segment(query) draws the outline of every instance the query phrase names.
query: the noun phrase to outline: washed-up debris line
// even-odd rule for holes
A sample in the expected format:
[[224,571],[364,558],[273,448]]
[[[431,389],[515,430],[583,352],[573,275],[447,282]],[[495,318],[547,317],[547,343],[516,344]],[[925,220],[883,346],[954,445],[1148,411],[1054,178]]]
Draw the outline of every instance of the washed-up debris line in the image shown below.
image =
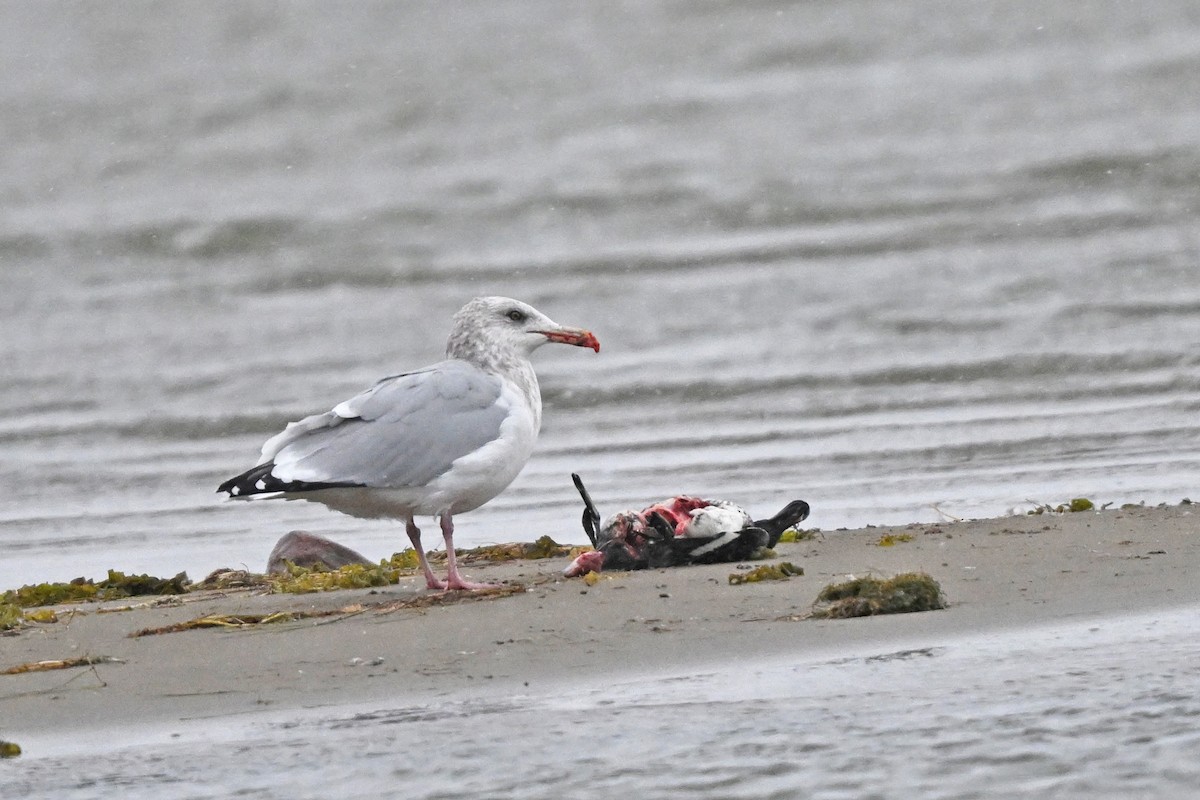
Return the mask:
[[468,592],[453,591],[423,594],[403,599],[383,601],[378,603],[358,603],[334,609],[319,609],[285,610],[260,614],[233,614],[207,615],[165,626],[141,629],[128,634],[133,638],[211,628],[234,630],[254,629],[271,624],[323,618],[344,618],[368,612],[383,614],[401,610],[415,609],[489,600],[523,593],[528,589],[522,584],[506,584],[493,588]]
[[[32,623],[50,624],[59,621],[60,614],[47,606],[141,596],[178,596],[205,591],[261,590],[267,592],[300,594],[346,589],[359,589],[392,585],[420,571],[416,552],[409,548],[375,564],[351,563],[337,569],[328,569],[319,564],[305,568],[288,563],[279,574],[260,574],[243,570],[218,569],[194,584],[183,571],[172,578],[159,578],[147,575],[128,575],[116,570],[108,570],[108,578],[98,582],[81,577],[69,582],[51,582],[27,585],[0,594],[0,631],[12,631]],[[496,544],[459,551],[459,560],[465,563],[496,563],[516,560],[573,557],[582,551],[581,547],[557,544],[550,536],[543,536],[533,542]],[[98,609],[104,614],[140,609],[143,604]],[[431,561],[445,560],[445,552],[439,551],[428,554]]]
[[68,659],[45,660],[17,665],[0,671],[4,675],[12,675],[46,671],[66,669],[112,663],[125,663],[120,659],[104,656],[84,656]]

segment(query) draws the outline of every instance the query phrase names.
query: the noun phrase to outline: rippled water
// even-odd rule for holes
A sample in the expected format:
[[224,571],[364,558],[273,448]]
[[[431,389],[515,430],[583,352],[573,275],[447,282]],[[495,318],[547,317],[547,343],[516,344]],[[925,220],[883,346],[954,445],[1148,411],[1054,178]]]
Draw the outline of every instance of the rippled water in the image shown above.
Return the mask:
[[903,649],[801,653],[785,661],[725,665],[693,675],[617,676],[598,687],[573,686],[560,693],[294,715],[274,722],[221,720],[170,744],[166,737],[115,749],[107,742],[76,743],[42,758],[3,765],[0,784],[15,796],[61,800],[119,793],[125,797],[325,798],[331,786],[346,796],[540,798],[636,796],[642,798],[958,798],[1043,797],[1072,798],[1193,797],[1200,774],[1194,755],[1200,744],[1200,699],[1193,690],[1200,677],[1200,645],[1194,635],[1195,607],[1098,622],[1074,622],[1030,630],[915,640]]

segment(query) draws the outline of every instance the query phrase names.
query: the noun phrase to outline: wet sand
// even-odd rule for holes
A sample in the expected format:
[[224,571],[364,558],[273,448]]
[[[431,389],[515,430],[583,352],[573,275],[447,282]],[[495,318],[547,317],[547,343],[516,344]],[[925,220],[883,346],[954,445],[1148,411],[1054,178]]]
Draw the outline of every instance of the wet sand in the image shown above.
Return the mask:
[[[824,532],[811,540],[777,546],[778,559],[804,567],[804,575],[785,580],[730,586],[736,563],[605,575],[594,586],[559,576],[568,558],[468,567],[465,572],[475,579],[522,583],[528,591],[492,598],[450,598],[456,602],[419,608],[395,608],[396,603],[430,595],[416,577],[380,590],[349,590],[310,595],[268,595],[245,591],[196,593],[180,605],[97,613],[99,605],[62,606],[61,620],[0,637],[0,671],[27,662],[88,656],[119,660],[88,667],[0,676],[0,738],[23,742],[111,727],[184,726],[193,720],[371,702],[382,706],[494,695],[560,692],[644,673],[687,673],[741,659],[814,655],[875,646],[883,653],[959,635],[1193,604],[1200,602],[1200,518],[1193,504]],[[849,576],[923,570],[940,582],[949,605],[946,610],[848,620],[818,620],[807,616],[821,587]],[[238,629],[207,629],[132,638],[129,633],[211,614],[244,614],[343,608],[363,604],[360,612]],[[888,548],[876,544],[887,534],[913,536]],[[110,608],[146,604],[146,597],[101,604]]]

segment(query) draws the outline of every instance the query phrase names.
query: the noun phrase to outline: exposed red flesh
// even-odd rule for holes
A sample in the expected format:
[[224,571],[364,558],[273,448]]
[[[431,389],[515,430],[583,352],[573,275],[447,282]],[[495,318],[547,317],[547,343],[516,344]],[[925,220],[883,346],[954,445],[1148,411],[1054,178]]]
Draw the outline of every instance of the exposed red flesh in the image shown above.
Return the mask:
[[681,495],[646,508],[640,514],[643,520],[647,520],[656,511],[672,525],[676,536],[683,535],[686,524],[691,520],[691,512],[697,509],[708,507],[711,503],[709,501],[694,497]]

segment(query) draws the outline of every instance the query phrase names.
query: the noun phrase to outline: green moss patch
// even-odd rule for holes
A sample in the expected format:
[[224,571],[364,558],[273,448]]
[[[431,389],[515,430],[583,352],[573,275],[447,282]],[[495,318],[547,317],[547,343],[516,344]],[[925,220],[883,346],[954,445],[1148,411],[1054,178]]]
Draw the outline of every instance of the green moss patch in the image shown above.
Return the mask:
[[320,565],[302,568],[286,561],[286,573],[265,576],[265,582],[272,591],[284,593],[308,593],[344,589],[359,589],[397,584],[400,578],[414,574],[419,566],[415,551],[408,549],[382,561],[377,565],[351,564],[332,570]]
[[[0,594],[0,630],[15,629],[30,621],[54,622],[53,614],[30,614],[22,609],[88,601],[100,601],[144,595],[177,595],[199,590],[263,589],[281,593],[308,593],[346,589],[360,589],[397,584],[401,578],[415,574],[420,570],[416,551],[408,548],[375,565],[352,564],[331,570],[320,565],[309,568],[289,564],[285,574],[265,575],[239,570],[217,570],[198,583],[192,584],[184,572],[168,579],[144,575],[130,575],[110,569],[106,578],[98,582],[81,577],[69,582],[51,582],[27,585]],[[547,535],[533,542],[500,544],[458,551],[459,560],[465,563],[498,562],[526,559],[573,557],[587,548],[560,545]],[[446,557],[444,550],[427,554],[431,561],[444,562]]]
[[0,602],[0,630],[9,630],[17,627],[24,622],[24,613],[20,606],[9,602]]
[[811,529],[803,530],[791,528],[784,531],[780,536],[778,543],[792,543],[800,541],[811,540],[816,539],[820,529]]
[[[396,584],[400,578],[416,574],[420,568],[416,550],[408,548],[375,565],[351,564],[332,570],[320,565],[309,568],[288,563],[286,574],[264,576],[264,582],[273,591],[287,593],[305,593],[345,589],[366,588]],[[459,562],[466,564],[492,563],[526,559],[558,558],[576,555],[586,548],[558,544],[549,536],[543,536],[533,542],[505,543],[455,551]],[[427,553],[428,560],[436,564],[447,560],[444,550]]]
[[1059,514],[1070,513],[1074,513],[1095,510],[1096,506],[1090,499],[1082,497],[1078,497],[1056,506],[1048,504],[1042,504],[1027,512],[1028,515],[1040,515],[1048,513],[1055,513]]
[[[592,549],[559,544],[548,535],[544,535],[532,543],[527,542],[505,543],[462,550],[456,550],[458,560],[464,563],[499,562],[519,560],[573,557],[583,551]],[[439,560],[445,558],[445,551],[438,551]]]
[[846,618],[884,614],[907,613],[946,608],[940,585],[926,573],[913,572],[900,574],[888,579],[869,577],[858,578],[838,584],[831,584],[822,589],[815,602],[813,616],[825,618]]
[[[98,583],[81,577],[65,583],[42,583],[23,586],[18,589],[5,591],[0,597],[0,606],[11,605],[21,608],[27,608],[93,600],[107,600],[142,595],[166,595],[187,593],[190,582],[186,574],[182,572],[171,578],[160,578],[147,575],[127,575],[122,572],[109,569],[107,578]],[[4,614],[0,610],[0,619]]]
[[729,585],[736,585],[773,580],[786,580],[794,575],[804,575],[803,567],[798,567],[789,562],[783,562],[779,564],[764,565],[748,571],[730,574],[728,578]]

